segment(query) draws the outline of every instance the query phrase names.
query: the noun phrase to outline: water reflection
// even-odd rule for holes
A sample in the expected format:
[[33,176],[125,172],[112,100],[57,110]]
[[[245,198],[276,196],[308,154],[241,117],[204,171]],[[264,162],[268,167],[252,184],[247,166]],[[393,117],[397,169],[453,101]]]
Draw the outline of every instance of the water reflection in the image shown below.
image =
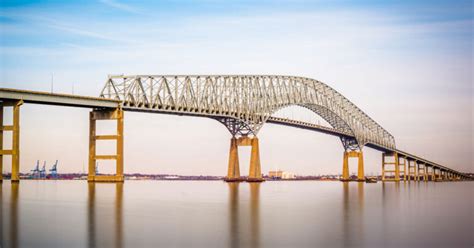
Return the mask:
[[96,242],[95,235],[96,231],[95,230],[95,202],[94,204],[95,198],[95,183],[88,183],[88,228],[87,232],[89,235],[88,239],[89,243],[88,246],[91,247],[95,247]]
[[[1,202],[0,207],[0,247],[18,247],[19,242],[18,235],[19,212],[18,210],[19,188],[19,183],[11,183],[10,201],[9,212],[4,217],[4,202],[8,202],[3,197],[3,184],[0,184],[0,198]],[[6,226],[6,230],[4,229],[4,225]]]
[[239,191],[239,183],[237,182],[230,182],[228,183],[229,191],[229,231],[230,236],[229,238],[230,244],[229,246],[233,248],[235,247],[239,247],[239,215],[238,217],[239,209],[239,195],[238,197]]
[[259,210],[260,212],[259,205],[259,198],[260,184],[262,183],[249,183],[250,187],[250,220],[251,218],[250,224],[251,222],[250,231],[251,231],[250,238],[251,238],[250,247],[259,247],[260,235],[260,221]]
[[115,225],[116,229],[116,242],[117,242],[115,247],[122,247],[123,245],[123,208],[122,210],[123,202],[123,183],[116,183],[116,202],[115,207],[116,205],[115,217],[116,221]]
[[125,184],[88,184],[83,181],[26,181],[12,186],[7,180],[0,189],[0,247],[38,247],[145,247],[149,246],[170,247],[349,247],[469,247],[472,243],[472,198],[464,197],[472,194],[473,182],[428,184],[419,182],[396,183],[392,182],[371,184],[320,182],[269,182],[261,184],[226,184],[219,182],[155,182],[130,181]]
[[[250,189],[250,211],[248,212],[240,208],[240,199],[239,191],[240,183],[237,182],[233,183],[228,183],[229,193],[229,236],[230,247],[260,247],[260,204],[259,200],[260,194],[260,183],[246,183],[243,185],[249,185]],[[247,223],[250,225],[242,225],[242,223]]]
[[10,212],[11,210],[10,219],[10,231],[11,243],[11,247],[18,247],[18,208],[19,188],[19,183],[11,183],[11,205]]
[[3,242],[4,242],[3,229],[3,223],[4,219],[3,214],[3,188],[2,181],[0,181],[0,247],[4,245]]
[[[108,205],[97,204],[96,199],[96,187],[107,186],[111,186],[108,184],[104,184],[88,183],[88,231],[87,229],[88,237],[88,247],[123,247],[123,241],[123,183],[115,183],[115,197],[113,207],[115,209],[103,209],[103,207]],[[110,211],[114,211],[115,214],[113,220],[107,218]],[[104,232],[113,230],[113,233],[104,233]],[[106,198],[103,195],[102,198]]]
[[[401,182],[382,182],[382,205],[384,209],[387,204],[391,205],[395,203],[399,202],[400,188],[400,186]],[[393,193],[390,193],[390,188],[392,188]],[[419,185],[414,184],[414,187],[417,187]],[[411,187],[410,183],[409,185],[408,183],[408,187]]]
[[[343,182],[343,204],[342,211],[343,221],[342,225],[343,229],[343,247],[352,246],[363,246],[362,238],[364,234],[364,182],[358,182],[356,187],[350,188],[350,182]],[[351,189],[356,189],[356,192],[351,192]]]

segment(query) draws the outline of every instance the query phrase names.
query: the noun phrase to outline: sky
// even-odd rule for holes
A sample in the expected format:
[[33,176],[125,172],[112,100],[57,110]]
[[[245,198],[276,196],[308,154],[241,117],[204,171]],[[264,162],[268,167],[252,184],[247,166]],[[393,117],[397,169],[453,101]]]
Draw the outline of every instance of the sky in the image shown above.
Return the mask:
[[[8,1],[0,0],[0,87],[47,91],[93,96],[98,96],[109,74],[270,74],[304,76],[323,81],[342,94],[375,120],[395,137],[397,148],[461,171],[473,171],[473,34],[473,1],[258,1],[119,1],[109,0],[87,1]],[[125,172],[157,173],[191,175],[226,175],[231,134],[223,126],[212,119],[126,112],[125,117]],[[59,172],[79,172],[87,169],[88,145],[88,109],[82,109],[26,104],[21,107],[20,164],[22,173],[34,168],[37,160],[46,161],[48,168],[59,159]],[[302,175],[341,174],[343,149],[338,137],[289,127],[265,124],[259,133],[262,170],[265,174],[270,170],[281,169]],[[368,175],[381,173],[381,153],[366,147],[364,151],[365,169]],[[239,150],[242,175],[247,175],[250,149],[242,146]],[[300,118],[318,118],[295,108],[286,110]],[[115,169],[111,162],[100,162],[100,172],[111,172]],[[114,123],[107,122],[99,126],[99,132],[111,132]],[[113,144],[100,144],[99,152],[113,152]],[[11,171],[10,159],[4,158],[4,172]],[[356,161],[351,160],[350,172],[357,172]],[[11,110],[6,110],[6,123],[11,122]],[[10,145],[11,136],[5,135],[6,146]]]

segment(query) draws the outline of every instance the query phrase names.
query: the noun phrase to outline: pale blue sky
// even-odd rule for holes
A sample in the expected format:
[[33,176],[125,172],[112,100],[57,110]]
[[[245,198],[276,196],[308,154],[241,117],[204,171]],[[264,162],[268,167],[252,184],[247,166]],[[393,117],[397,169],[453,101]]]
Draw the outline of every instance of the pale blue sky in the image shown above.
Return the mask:
[[[76,94],[97,96],[108,74],[221,74],[285,74],[305,76],[323,81],[347,97],[395,136],[399,148],[463,171],[472,170],[473,164],[473,80],[472,76],[473,12],[472,1],[293,1],[239,1],[230,3],[226,1],[80,1],[76,2],[50,1],[1,1],[0,13],[0,87],[6,87],[49,91],[51,78],[54,73],[54,91],[71,93],[73,83]],[[225,175],[230,135],[223,126],[212,120],[174,116],[126,113],[125,159],[127,172],[140,172]],[[23,172],[32,169],[36,160],[60,160],[61,171],[80,171],[87,162],[87,110],[29,105],[22,107],[21,163]],[[342,161],[342,146],[337,138],[287,127],[274,126],[269,124],[260,133],[263,172],[276,167],[302,174],[340,173]],[[365,152],[367,173],[380,173],[380,153],[367,148]],[[242,148],[242,173],[247,174],[248,158]],[[6,172],[11,169],[7,161]]]

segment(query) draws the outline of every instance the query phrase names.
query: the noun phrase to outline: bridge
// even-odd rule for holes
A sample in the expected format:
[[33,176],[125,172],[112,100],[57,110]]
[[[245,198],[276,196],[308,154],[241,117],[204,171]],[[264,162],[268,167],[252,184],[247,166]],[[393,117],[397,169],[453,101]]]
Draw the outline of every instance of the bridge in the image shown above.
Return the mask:
[[[98,181],[119,182],[124,180],[123,167],[123,138],[124,112],[128,111],[191,116],[211,118],[223,124],[231,134],[228,169],[225,181],[237,181],[246,180],[252,182],[263,181],[261,170],[258,133],[265,123],[269,123],[294,127],[325,133],[339,138],[344,149],[341,180],[349,181],[349,158],[354,157],[358,159],[357,181],[365,181],[363,151],[365,146],[382,152],[382,181],[414,181],[472,180],[473,178],[467,174],[397,149],[394,137],[386,130],[341,94],[327,85],[317,80],[303,77],[266,75],[113,75],[108,78],[98,98],[94,97],[0,88],[0,171],[3,171],[3,156],[10,155],[12,160],[11,181],[19,181],[20,151],[19,146],[20,124],[20,108],[22,104],[42,104],[86,108],[93,109],[90,113],[88,173],[88,181]],[[331,127],[323,126],[319,124],[272,116],[276,111],[291,106],[298,106],[306,108],[323,118]],[[238,146],[251,146],[251,154],[248,178],[240,176]],[[95,175],[96,160],[116,160],[116,175]],[[102,120],[117,120],[116,135],[101,135],[96,133],[96,122]],[[116,154],[96,154],[97,140],[116,140]],[[3,125],[4,107],[13,107],[13,125]],[[12,149],[8,150],[3,149],[3,134],[6,130],[12,132]]]

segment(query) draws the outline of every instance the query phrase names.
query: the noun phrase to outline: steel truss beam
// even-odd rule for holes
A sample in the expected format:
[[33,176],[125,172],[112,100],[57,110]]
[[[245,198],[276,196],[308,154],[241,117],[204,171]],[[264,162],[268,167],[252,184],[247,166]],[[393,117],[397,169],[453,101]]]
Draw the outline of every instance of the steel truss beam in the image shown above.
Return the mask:
[[[262,75],[121,75],[109,76],[100,97],[123,101],[123,106],[157,111],[199,115],[223,118],[218,120],[225,124],[234,135],[240,133],[229,120],[233,119],[238,120],[246,125],[238,124],[239,128],[245,126],[244,132],[255,135],[272,114],[282,108],[296,105],[306,107],[322,117],[335,129],[341,132],[348,133],[354,136],[359,149],[368,143],[379,145],[395,150],[395,142],[394,137],[351,102],[335,90],[321,82],[310,78],[287,76]],[[348,143],[343,141],[345,148],[351,150],[355,148],[352,141]]]

